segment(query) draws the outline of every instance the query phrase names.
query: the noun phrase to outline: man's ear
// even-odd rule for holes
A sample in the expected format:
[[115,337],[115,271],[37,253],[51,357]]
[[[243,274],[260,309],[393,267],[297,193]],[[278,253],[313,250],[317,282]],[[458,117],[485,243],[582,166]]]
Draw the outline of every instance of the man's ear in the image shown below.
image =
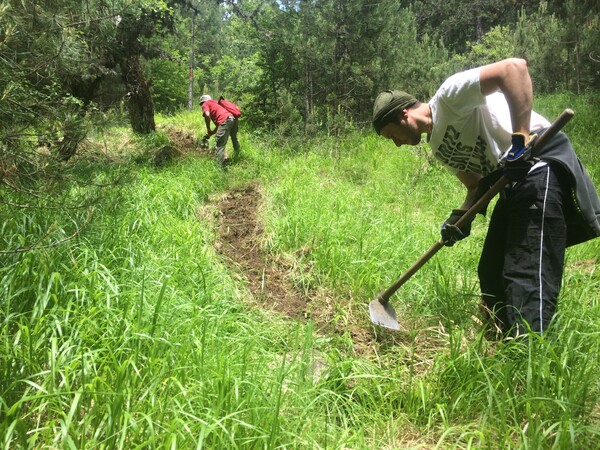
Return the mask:
[[408,117],[408,111],[407,109],[403,109],[397,112],[395,123],[399,124],[405,119]]

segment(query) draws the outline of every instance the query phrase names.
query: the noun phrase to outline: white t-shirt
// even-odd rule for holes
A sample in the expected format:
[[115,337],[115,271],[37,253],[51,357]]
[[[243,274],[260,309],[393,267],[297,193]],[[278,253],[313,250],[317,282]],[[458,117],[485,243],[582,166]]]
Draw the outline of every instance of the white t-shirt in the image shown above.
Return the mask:
[[[500,91],[485,97],[481,92],[479,77],[480,68],[455,74],[447,79],[438,90],[429,103],[432,112],[433,126],[429,144],[436,158],[454,173],[461,171],[486,175],[495,169],[502,154],[510,149],[512,129],[509,107],[504,96]],[[530,129],[534,130],[547,127],[551,123],[533,111],[531,115]]]

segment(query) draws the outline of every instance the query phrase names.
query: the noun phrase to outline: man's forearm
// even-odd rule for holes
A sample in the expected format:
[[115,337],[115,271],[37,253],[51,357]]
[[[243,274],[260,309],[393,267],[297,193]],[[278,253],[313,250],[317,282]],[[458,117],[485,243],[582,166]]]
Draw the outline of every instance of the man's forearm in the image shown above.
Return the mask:
[[530,123],[533,100],[533,95],[532,84],[526,63],[510,66],[508,74],[500,88],[504,94],[510,109],[512,128],[513,126],[513,133],[521,133],[525,134],[527,141],[530,130]]
[[458,209],[463,210],[467,210],[476,202],[477,198],[477,194],[479,183],[482,177],[481,175],[473,173],[462,172],[458,172],[456,175],[461,182],[465,187],[467,191],[465,199],[463,203]]
[[528,137],[530,129],[530,122],[533,99],[533,91],[531,79],[528,71],[527,62],[523,59],[511,58],[481,67],[480,78],[481,90],[484,95],[488,95],[499,90],[503,93],[507,101],[510,111],[513,133],[522,133]]

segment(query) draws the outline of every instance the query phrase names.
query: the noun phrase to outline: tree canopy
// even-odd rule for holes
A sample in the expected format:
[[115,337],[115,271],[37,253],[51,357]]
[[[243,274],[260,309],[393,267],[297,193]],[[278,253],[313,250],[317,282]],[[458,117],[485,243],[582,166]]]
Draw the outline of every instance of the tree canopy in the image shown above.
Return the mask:
[[197,104],[197,97],[205,92],[229,97],[242,104],[247,111],[246,118],[255,128],[280,129],[288,133],[321,131],[331,133],[368,125],[374,96],[383,88],[402,88],[424,99],[432,94],[442,80],[454,71],[509,56],[528,58],[537,92],[569,91],[580,93],[600,90],[600,6],[596,0],[468,0],[401,0],[379,1],[347,0],[77,0],[62,1],[9,0],[0,8],[0,110],[2,133],[0,146],[5,162],[9,155],[45,144],[58,159],[69,160],[86,133],[86,124],[97,122],[99,112],[124,110],[134,131],[145,134],[154,130],[154,110],[168,113]]

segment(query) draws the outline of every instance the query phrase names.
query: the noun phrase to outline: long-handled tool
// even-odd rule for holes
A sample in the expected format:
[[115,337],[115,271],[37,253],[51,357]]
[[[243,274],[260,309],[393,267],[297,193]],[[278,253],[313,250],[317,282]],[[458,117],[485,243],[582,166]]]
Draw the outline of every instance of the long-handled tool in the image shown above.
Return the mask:
[[[370,302],[369,309],[371,321],[375,324],[391,329],[396,330],[400,329],[397,319],[396,313],[389,301],[390,297],[444,246],[441,238],[422,256],[395,282],[388,288],[378,293],[374,300]],[[468,209],[463,216],[454,224],[459,228],[473,219],[477,213],[481,210],[509,183],[509,179],[502,175],[479,200]],[[565,109],[561,114],[542,135],[537,138],[533,145],[532,152],[535,156],[543,146],[544,147],[573,116],[574,112],[570,109]]]

